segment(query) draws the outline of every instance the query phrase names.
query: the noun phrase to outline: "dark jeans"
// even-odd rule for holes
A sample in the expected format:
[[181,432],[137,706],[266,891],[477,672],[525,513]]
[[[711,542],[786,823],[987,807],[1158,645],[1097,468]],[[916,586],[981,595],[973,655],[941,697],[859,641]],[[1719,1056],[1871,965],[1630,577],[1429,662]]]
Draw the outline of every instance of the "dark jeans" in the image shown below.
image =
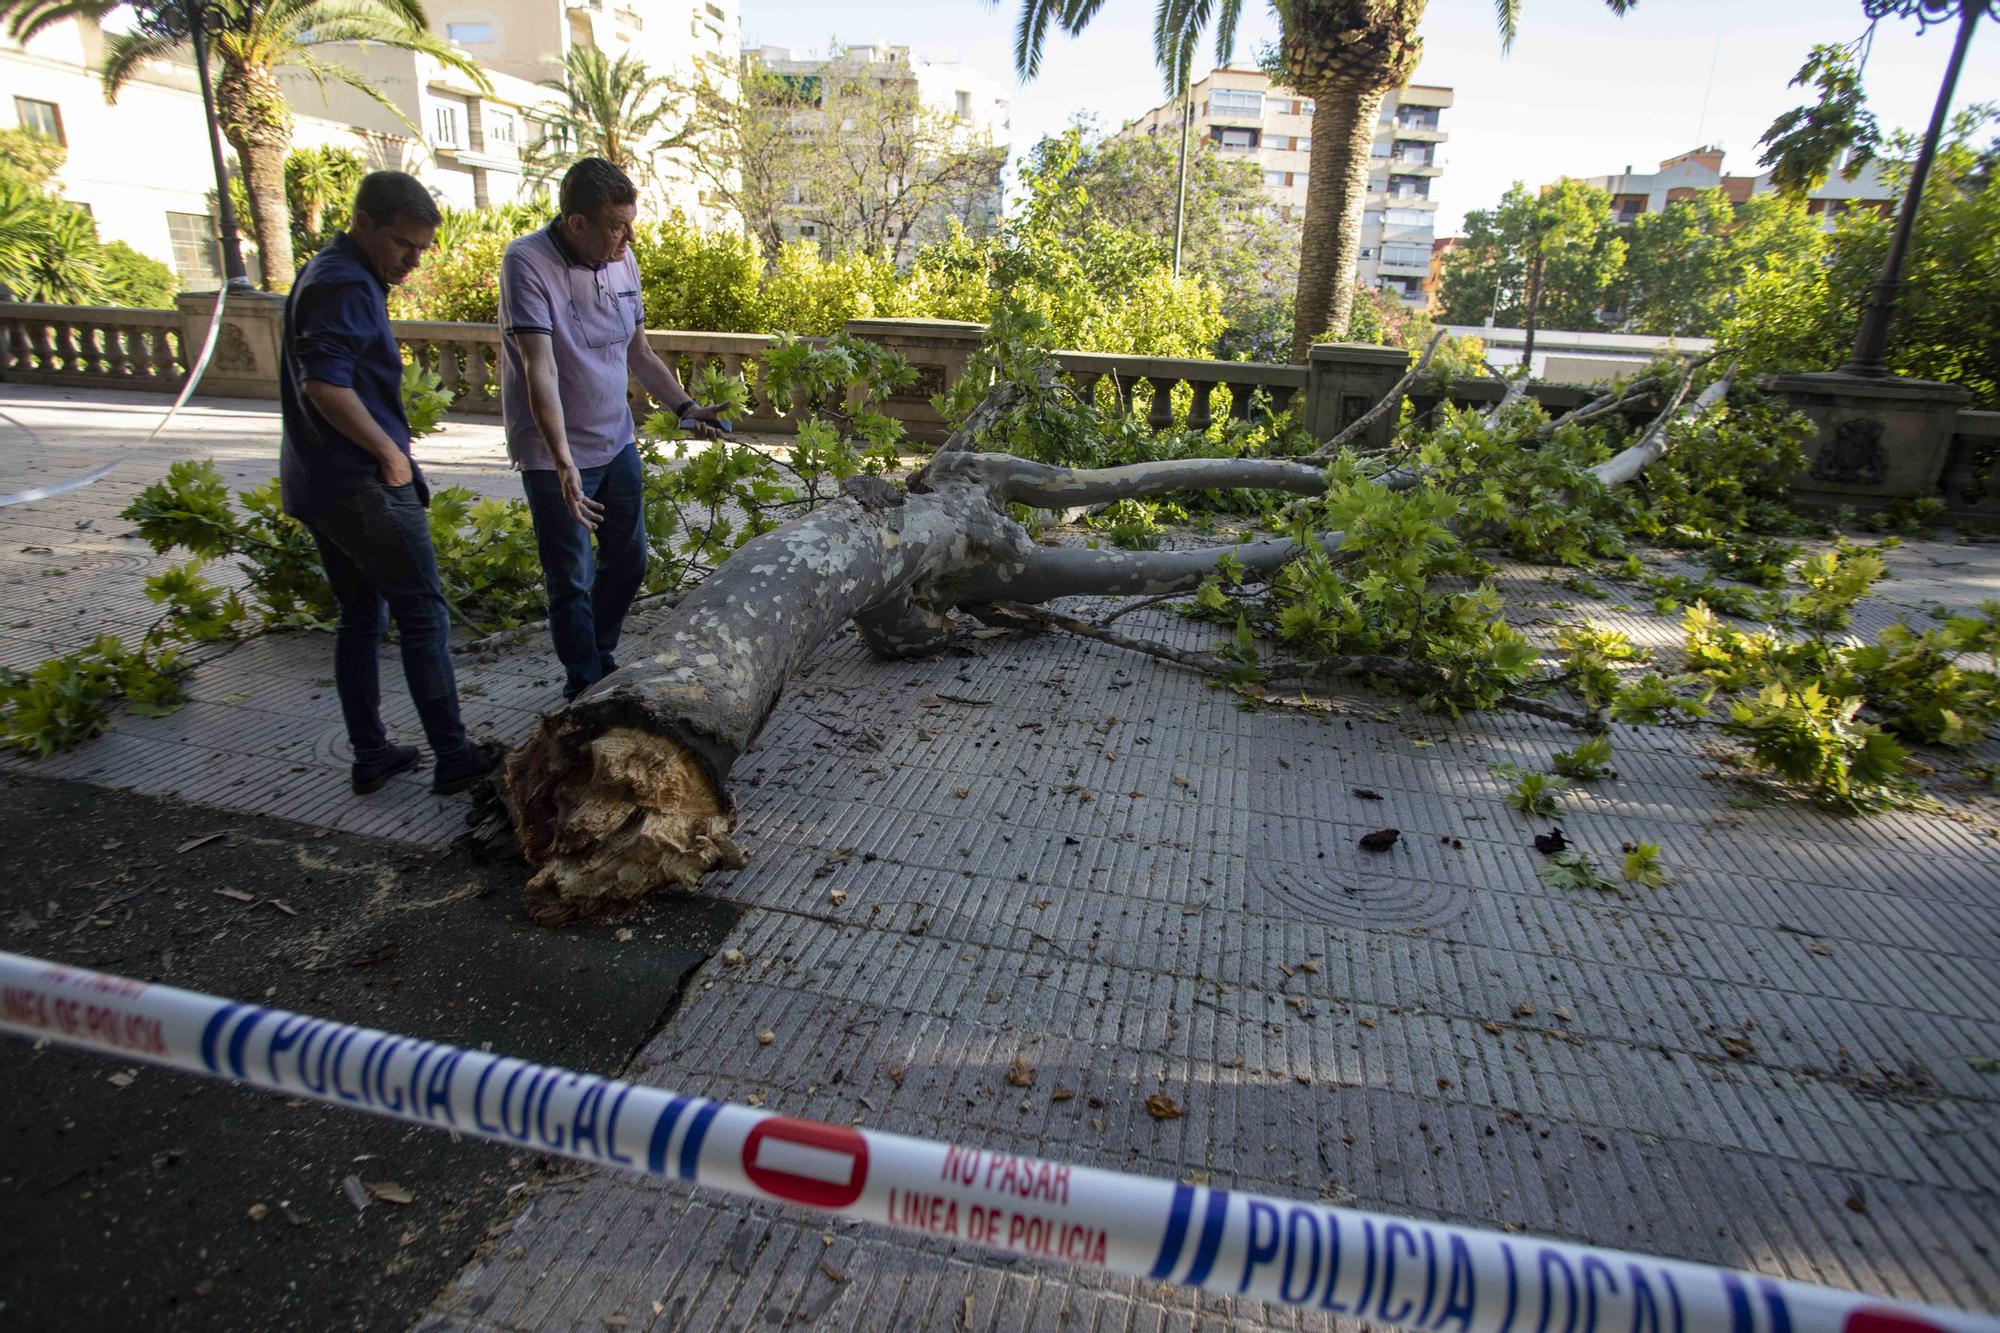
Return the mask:
[[308,520],[340,610],[335,643],[335,681],[350,741],[359,760],[381,752],[389,745],[380,715],[379,644],[390,613],[396,618],[405,679],[436,760],[449,763],[467,749],[449,647],[449,615],[441,589],[425,511],[413,482],[393,489],[371,480]]
[[607,674],[606,664],[618,644],[623,622],[643,581],[647,562],[642,466],[635,443],[630,443],[607,464],[579,470],[584,493],[604,506],[592,554],[592,533],[576,520],[563,501],[558,474],[554,469],[525,470],[521,473],[544,571],[551,633],[559,660],[567,672],[567,694],[575,695]]

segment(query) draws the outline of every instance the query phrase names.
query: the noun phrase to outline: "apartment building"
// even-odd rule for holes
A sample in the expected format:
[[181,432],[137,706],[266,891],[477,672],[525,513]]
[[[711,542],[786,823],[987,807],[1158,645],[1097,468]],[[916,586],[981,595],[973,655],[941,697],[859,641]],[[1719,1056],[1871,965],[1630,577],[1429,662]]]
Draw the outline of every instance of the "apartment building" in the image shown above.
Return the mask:
[[[490,71],[531,87],[559,77],[568,51],[593,47],[614,58],[629,54],[682,90],[705,82],[733,99],[738,85],[739,0],[468,0],[428,5],[431,27]],[[673,149],[657,155],[654,165],[657,182],[645,207],[678,209],[703,226],[728,225],[733,219],[703,192],[691,149]],[[459,132],[468,139],[480,137],[471,125],[479,110],[467,101]],[[672,107],[676,114],[692,113],[691,102],[682,98]],[[432,147],[456,153],[452,146],[432,136]],[[449,101],[462,95],[442,88],[438,96]],[[549,89],[536,89],[541,99],[551,96]],[[428,135],[433,122],[422,120]]]
[[[1615,217],[1622,224],[1712,189],[1722,188],[1733,203],[1743,203],[1753,195],[1775,191],[1770,172],[1751,176],[1726,174],[1722,148],[1705,146],[1663,160],[1653,173],[1635,173],[1629,164],[1622,173],[1584,178],[1586,182],[1610,193]],[[1894,209],[1896,196],[1880,175],[1878,164],[1870,162],[1850,182],[1836,171],[1825,185],[1807,196],[1806,209],[1830,230],[1841,214],[1862,206],[1886,213]]]
[[[1356,274],[1357,281],[1393,292],[1412,305],[1423,304],[1435,231],[1436,183],[1444,168],[1440,149],[1450,136],[1441,127],[1442,112],[1453,104],[1453,89],[1411,84],[1388,94],[1379,115]],[[1275,84],[1259,69],[1224,66],[1214,70],[1192,87],[1192,136],[1210,150],[1248,160],[1259,169],[1270,204],[1281,220],[1303,223],[1310,165],[1313,100]],[[1169,101],[1146,112],[1120,132],[1125,135],[1179,136],[1181,104]]]
[[[894,92],[914,94],[921,106],[954,118],[956,141],[961,147],[1003,147],[1009,142],[1011,122],[1010,88],[968,64],[927,60],[904,45],[878,43],[843,47],[834,55],[815,55],[773,45],[744,50],[745,59],[804,88],[816,88],[836,68],[842,78],[866,79]],[[996,157],[993,173],[975,191],[953,202],[949,215],[976,233],[997,225],[1004,204],[1000,171],[1004,157]],[[783,226],[787,239],[813,239],[819,234],[816,225],[803,217],[808,204],[801,194],[791,200],[803,216]],[[814,112],[794,119],[794,134],[840,133],[842,128],[824,124]],[[943,232],[947,217],[921,218],[912,236],[918,244]]]
[[[279,70],[294,117],[294,147],[340,146],[356,151],[371,169],[404,169],[418,176],[444,203],[469,208],[545,198],[549,187],[529,183],[522,162],[559,94],[539,82],[558,75],[564,51],[586,44],[633,54],[685,87],[701,76],[730,91],[737,79],[737,0],[649,5],[644,13],[602,0],[494,0],[477,8],[433,9],[434,27],[485,67],[489,90],[427,56],[370,43],[319,47],[321,56],[356,70],[382,93],[395,110],[340,82],[319,82],[303,70]],[[148,61],[112,104],[106,104],[99,76],[105,37],[97,22],[84,18],[54,25],[26,44],[0,38],[0,128],[25,128],[62,142],[68,154],[60,179],[65,198],[89,208],[105,240],[119,240],[169,263],[191,288],[220,285],[219,242],[212,201],[213,177],[196,75],[188,59]],[[703,226],[732,225],[734,214],[708,203],[687,162],[662,161],[661,184],[647,208],[678,207]]]
[[[172,266],[187,286],[207,289],[221,285],[219,240],[212,199],[214,178],[197,78],[190,62],[150,61],[121,91],[115,104],[107,104],[99,74],[104,54],[104,33],[93,19],[81,18],[52,25],[25,45],[0,37],[0,129],[25,129],[61,143],[67,156],[58,178],[64,198],[89,210],[102,240],[121,241]],[[295,109],[294,144],[300,147],[336,145],[357,151],[372,167],[402,167],[411,159],[407,127],[383,137],[345,122]]]

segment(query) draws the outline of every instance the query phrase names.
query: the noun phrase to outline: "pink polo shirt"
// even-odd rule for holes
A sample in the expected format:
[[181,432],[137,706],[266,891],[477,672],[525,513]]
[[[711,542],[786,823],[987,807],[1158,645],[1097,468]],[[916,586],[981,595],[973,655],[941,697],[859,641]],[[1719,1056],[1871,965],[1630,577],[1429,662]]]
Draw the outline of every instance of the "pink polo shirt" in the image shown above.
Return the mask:
[[512,335],[537,332],[551,337],[565,425],[571,456],[579,469],[605,465],[636,437],[629,399],[628,345],[644,319],[638,269],[630,250],[617,262],[593,265],[579,261],[551,225],[510,242],[505,251],[499,278],[499,321],[502,328],[501,395],[507,447],[514,465],[522,470],[553,469],[554,461],[529,409],[524,361]]

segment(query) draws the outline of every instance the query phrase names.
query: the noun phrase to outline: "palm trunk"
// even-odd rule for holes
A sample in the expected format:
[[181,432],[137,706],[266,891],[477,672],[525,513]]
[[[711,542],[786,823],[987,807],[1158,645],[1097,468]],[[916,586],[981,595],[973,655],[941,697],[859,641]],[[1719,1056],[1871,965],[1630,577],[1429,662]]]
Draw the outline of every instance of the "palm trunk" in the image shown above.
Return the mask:
[[1368,90],[1352,82],[1311,89],[1315,102],[1307,197],[1291,354],[1293,363],[1305,364],[1312,344],[1324,334],[1343,335],[1351,312],[1362,215],[1367,194],[1373,141],[1386,88]]
[[289,213],[284,180],[284,163],[291,141],[292,117],[279,83],[271,71],[226,62],[217,88],[218,118],[242,165],[253,214],[253,223],[266,290],[288,290],[294,273]]

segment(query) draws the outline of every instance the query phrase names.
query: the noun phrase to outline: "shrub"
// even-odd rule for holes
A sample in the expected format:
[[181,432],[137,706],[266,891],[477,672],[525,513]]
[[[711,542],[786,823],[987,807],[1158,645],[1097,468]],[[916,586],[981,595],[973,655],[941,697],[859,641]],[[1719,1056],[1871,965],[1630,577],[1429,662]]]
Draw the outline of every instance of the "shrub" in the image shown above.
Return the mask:
[[511,237],[491,231],[472,234],[450,246],[437,246],[408,280],[390,291],[390,314],[397,319],[490,323],[498,321],[498,277],[501,258]]
[[782,248],[764,282],[759,305],[759,322],[763,331],[784,331],[806,336],[828,336],[840,330],[847,320],[889,314],[895,307],[895,293],[899,280],[893,262],[883,255],[856,252],[830,259],[822,258],[816,245],[809,241],[793,241]]
[[170,266],[138,251],[123,242],[113,240],[102,247],[102,268],[107,297],[116,304],[129,307],[172,309],[180,286],[179,279]]
[[760,330],[759,280],[760,259],[754,242],[737,232],[704,233],[677,211],[658,221],[641,225],[634,247],[640,271],[646,322],[648,328],[732,332]]

